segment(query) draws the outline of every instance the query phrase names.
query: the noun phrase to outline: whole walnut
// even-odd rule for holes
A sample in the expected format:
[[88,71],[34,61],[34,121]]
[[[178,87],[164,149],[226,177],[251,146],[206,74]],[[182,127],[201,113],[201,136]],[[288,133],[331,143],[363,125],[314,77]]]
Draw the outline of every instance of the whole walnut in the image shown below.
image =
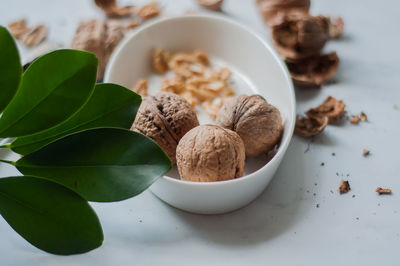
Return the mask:
[[219,181],[227,180],[237,178],[242,176],[244,172],[245,156],[245,150],[243,141],[235,132],[215,125],[201,125],[190,130],[180,141],[177,148],[176,154],[178,171],[182,180],[202,182]]
[[191,129],[199,125],[199,123],[195,112],[191,105],[181,96],[167,92],[160,92],[152,96],[148,96],[144,98],[137,113],[135,120],[131,129],[137,131],[153,139],[169,157],[174,164],[176,161],[176,148],[181,138]]
[[258,95],[246,96],[248,95],[239,95],[228,100],[220,110],[216,118],[217,125],[235,131],[242,139],[244,143],[246,151],[246,155],[251,157],[270,152],[280,140],[283,130],[282,121],[279,110],[267,102],[262,96]]

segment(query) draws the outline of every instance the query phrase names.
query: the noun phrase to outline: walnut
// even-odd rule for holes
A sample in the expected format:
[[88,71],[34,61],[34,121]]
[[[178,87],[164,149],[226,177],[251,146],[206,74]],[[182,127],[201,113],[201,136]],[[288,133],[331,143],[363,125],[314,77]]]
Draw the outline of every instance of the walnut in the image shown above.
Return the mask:
[[134,12],[134,7],[132,6],[119,7],[116,2],[116,0],[95,0],[95,4],[105,12],[108,17],[126,17],[132,15],[133,10]]
[[146,135],[154,140],[163,150],[169,157],[174,164],[175,162],[176,147],[181,138],[191,129],[199,125],[199,123],[194,110],[190,104],[185,99],[178,95],[167,92],[159,92],[154,96],[149,96],[144,98],[141,104],[132,127],[132,129]]
[[331,96],[329,96],[321,105],[315,108],[312,108],[306,112],[308,116],[316,117],[320,117],[327,116],[328,118],[328,123],[331,124],[338,124],[345,111],[345,105],[343,101],[339,101],[335,98]]
[[339,59],[335,51],[329,54],[321,55],[317,55],[301,59],[286,59],[285,61],[290,72],[292,78],[295,85],[301,87],[320,87],[334,76],[337,71],[339,63]]
[[233,97],[226,102],[219,112],[216,119],[217,124],[225,128],[235,131],[242,138],[245,145],[247,156],[256,156],[265,153],[267,153],[277,145],[281,137],[283,130],[282,121],[279,110],[267,102],[262,96],[258,95],[246,96],[248,95],[238,95],[240,96]]
[[317,135],[321,133],[325,128],[328,124],[328,116],[318,117],[306,116],[308,117],[298,117],[296,121],[295,129],[295,133],[302,136],[307,137],[309,137]]
[[239,135],[232,131],[215,125],[201,125],[189,131],[179,142],[176,153],[178,170],[180,174],[181,179],[191,181],[204,182],[228,180],[241,177],[244,173],[245,155],[245,150],[243,142]]
[[319,54],[329,37],[329,21],[326,17],[320,16],[305,16],[296,14],[287,16],[285,20],[280,23],[273,26],[272,29],[272,38],[279,53],[285,58],[298,59],[307,57],[312,55]]
[[145,79],[139,79],[135,84],[132,90],[136,93],[142,96],[142,97],[147,96],[148,96],[148,81]]
[[98,81],[102,80],[105,68],[111,54],[114,49],[124,36],[123,32],[124,28],[122,24],[118,21],[112,20],[106,22],[102,20],[91,20],[89,21],[84,21],[80,23],[76,31],[71,44],[71,48],[75,49],[84,50],[94,53],[98,57],[99,63],[97,78]]
[[310,6],[310,0],[257,0],[258,5],[261,13],[267,25],[271,26],[282,20],[282,17],[288,14],[293,13],[302,13],[307,14],[309,10]]
[[219,11],[223,2],[223,0],[197,0],[198,3],[202,6],[210,10],[215,11]]

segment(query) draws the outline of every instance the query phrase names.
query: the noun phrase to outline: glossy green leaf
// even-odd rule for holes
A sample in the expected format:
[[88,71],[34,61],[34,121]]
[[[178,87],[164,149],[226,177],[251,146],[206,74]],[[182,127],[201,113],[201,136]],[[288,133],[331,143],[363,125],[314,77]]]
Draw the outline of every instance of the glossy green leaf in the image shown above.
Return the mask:
[[94,54],[82,51],[72,50],[58,50],[47,54],[35,60],[23,74],[20,86],[14,97],[4,111],[3,115],[0,119],[0,137],[14,137],[32,134],[51,127],[63,121],[76,112],[79,108],[85,104],[92,93],[95,85],[97,66],[97,59]]
[[76,193],[63,186],[44,179],[28,176],[22,177],[9,177],[0,179],[0,213],[13,229],[34,246],[47,252],[64,255],[82,253],[89,251],[98,247],[102,244],[103,238],[103,233],[98,219],[95,213],[88,203]]
[[4,27],[0,26],[0,114],[11,100],[15,94],[18,88],[19,83],[21,78],[22,71],[22,67],[20,61],[19,54],[15,42],[13,38],[8,31]]
[[30,153],[38,149],[63,136],[86,129],[101,127],[117,127],[130,129],[141,101],[141,97],[128,89],[118,85],[112,84],[97,84],[93,93],[87,104],[74,115],[70,118],[62,123],[54,127],[36,134],[18,138],[10,146],[12,150],[20,154],[25,155]]
[[25,156],[18,160],[15,165],[23,174],[44,177],[64,185],[75,191],[87,200],[103,202],[118,201],[132,197],[144,191],[154,182],[171,168],[171,162],[158,145],[149,138],[139,133],[120,128],[97,128],[76,133],[53,142],[39,150]]

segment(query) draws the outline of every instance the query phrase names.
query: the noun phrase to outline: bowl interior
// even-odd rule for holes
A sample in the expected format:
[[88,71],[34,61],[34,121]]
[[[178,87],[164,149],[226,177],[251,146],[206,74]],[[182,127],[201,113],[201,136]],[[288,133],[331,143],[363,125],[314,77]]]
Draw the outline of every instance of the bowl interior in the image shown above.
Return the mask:
[[[256,35],[239,24],[219,16],[192,15],[158,20],[149,24],[134,32],[123,41],[114,52],[110,60],[105,76],[105,82],[113,82],[131,88],[139,78],[149,78],[149,92],[151,93],[159,90],[162,77],[154,73],[151,63],[152,51],[157,47],[174,52],[183,51],[204,50],[209,56],[214,66],[227,66],[232,72],[231,84],[237,94],[259,94],[280,110],[284,126],[284,132],[278,152],[275,156],[282,156],[286,149],[292,135],[295,119],[295,104],[293,88],[285,68],[274,51]],[[260,157],[247,159],[246,163],[245,176],[262,168],[267,162],[267,156],[258,156]],[[203,111],[198,109],[199,119],[201,124],[213,122]],[[178,176],[175,168],[165,178]]]

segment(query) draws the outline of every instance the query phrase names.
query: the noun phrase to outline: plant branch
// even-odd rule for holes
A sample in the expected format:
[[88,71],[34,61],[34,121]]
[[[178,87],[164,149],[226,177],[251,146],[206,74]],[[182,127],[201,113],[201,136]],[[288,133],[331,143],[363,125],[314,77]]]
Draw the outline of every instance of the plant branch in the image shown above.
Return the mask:
[[5,143],[7,144],[0,145],[0,148],[9,149],[11,148],[11,144],[9,143]]
[[3,159],[0,159],[0,162],[7,163],[13,165],[15,165],[16,162]]

